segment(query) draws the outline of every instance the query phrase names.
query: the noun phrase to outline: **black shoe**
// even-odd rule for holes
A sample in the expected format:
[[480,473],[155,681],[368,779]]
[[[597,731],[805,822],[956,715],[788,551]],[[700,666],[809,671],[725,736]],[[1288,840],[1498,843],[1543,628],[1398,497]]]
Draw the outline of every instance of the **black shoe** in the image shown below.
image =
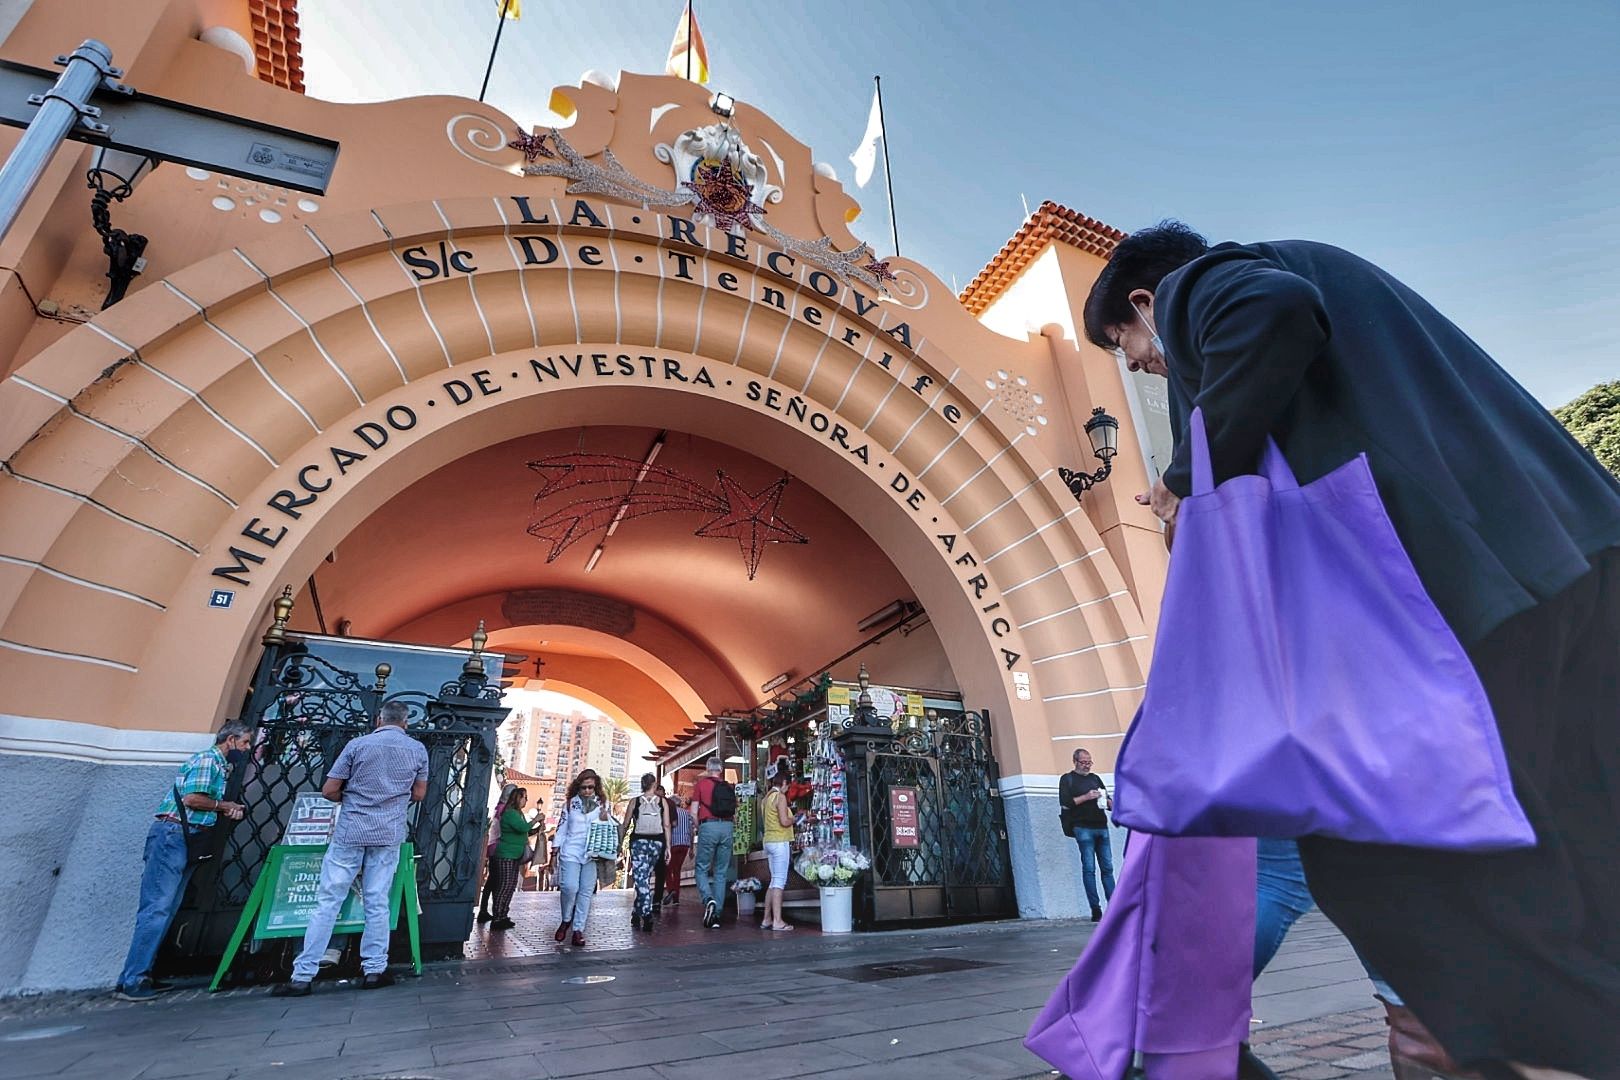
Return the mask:
[[1090,913],[1090,921],[1095,923],[1100,921],[1102,917],[1102,909],[1097,906],[1092,906]]
[[654,919],[650,914],[642,917],[642,929],[647,932],[652,932],[654,925]]
[[1280,1080],[1277,1074],[1256,1056],[1248,1044],[1242,1044],[1239,1048],[1238,1069],[1237,1076],[1238,1080]]
[[477,916],[477,922],[481,924],[490,922],[494,917],[488,912],[480,911]]
[[490,924],[490,930],[503,931],[515,928],[515,922],[509,918],[503,918],[496,920]]
[[143,980],[130,986],[122,986],[115,988],[114,997],[120,1000],[132,1002],[145,1002],[154,1000],[161,995],[147,981]]
[[719,918],[716,903],[712,900],[707,900],[704,905],[703,924],[707,928],[712,928],[718,925]]
[[360,989],[365,990],[373,990],[395,985],[396,979],[391,973],[385,971],[380,973],[372,973],[364,975]]
[[312,992],[312,984],[308,981],[291,981],[278,984],[271,990],[271,996],[280,997],[309,996]]
[[174,985],[168,982],[155,979],[150,979],[147,984],[152,990],[160,994],[169,992],[175,989]]

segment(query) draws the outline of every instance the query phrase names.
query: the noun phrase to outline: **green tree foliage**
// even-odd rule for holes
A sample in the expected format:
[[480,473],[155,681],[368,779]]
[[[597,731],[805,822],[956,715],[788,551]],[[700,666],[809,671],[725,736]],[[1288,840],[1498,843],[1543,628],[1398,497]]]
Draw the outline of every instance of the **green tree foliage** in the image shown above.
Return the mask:
[[611,806],[616,807],[623,804],[630,796],[629,782],[626,778],[612,777],[602,778],[603,794],[606,802]]
[[1620,380],[1597,385],[1567,405],[1553,410],[1554,416],[1612,473],[1620,478]]

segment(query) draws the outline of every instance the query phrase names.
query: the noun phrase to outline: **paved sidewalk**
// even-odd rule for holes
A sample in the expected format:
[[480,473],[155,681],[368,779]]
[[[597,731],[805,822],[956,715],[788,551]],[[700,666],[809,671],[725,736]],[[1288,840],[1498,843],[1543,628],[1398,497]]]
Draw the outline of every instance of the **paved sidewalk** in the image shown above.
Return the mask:
[[[421,978],[368,994],[347,983],[321,984],[309,999],[272,999],[263,988],[209,994],[183,989],[150,1004],[129,1005],[102,994],[0,1002],[0,1072],[12,1080],[49,1076],[126,1080],[386,1080],[500,1080],[578,1076],[649,1080],[703,1080],[732,1075],[758,1080],[817,1075],[890,1080],[1016,1080],[1055,1074],[1021,1047],[1022,1032],[1092,931],[1089,922],[1013,922],[925,931],[846,936],[689,936],[685,945],[435,965]],[[1368,1080],[1390,1076],[1370,991],[1347,945],[1319,915],[1303,919],[1256,990],[1255,1043],[1288,1080]]]

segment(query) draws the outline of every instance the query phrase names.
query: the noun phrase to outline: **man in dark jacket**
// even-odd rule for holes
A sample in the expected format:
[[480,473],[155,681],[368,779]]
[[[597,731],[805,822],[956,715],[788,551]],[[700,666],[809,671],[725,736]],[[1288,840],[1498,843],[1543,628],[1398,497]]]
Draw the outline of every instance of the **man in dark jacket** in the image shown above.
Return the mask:
[[1317,902],[1461,1061],[1504,1071],[1509,1063],[1620,1078],[1620,922],[1606,910],[1620,892],[1620,484],[1474,342],[1412,290],[1368,261],[1331,246],[1299,241],[1209,247],[1194,231],[1171,221],[1122,240],[1089,296],[1083,321],[1091,342],[1121,352],[1131,368],[1167,376],[1177,448],[1164,476],[1143,499],[1172,527],[1179,501],[1190,492],[1190,447],[1182,437],[1194,407],[1203,410],[1216,482],[1255,470],[1266,436],[1273,436],[1302,484],[1317,479],[1365,451],[1392,522],[1430,595],[1468,652],[1492,702],[1518,797],[1539,837],[1535,849],[1467,855],[1305,837],[1300,846]]

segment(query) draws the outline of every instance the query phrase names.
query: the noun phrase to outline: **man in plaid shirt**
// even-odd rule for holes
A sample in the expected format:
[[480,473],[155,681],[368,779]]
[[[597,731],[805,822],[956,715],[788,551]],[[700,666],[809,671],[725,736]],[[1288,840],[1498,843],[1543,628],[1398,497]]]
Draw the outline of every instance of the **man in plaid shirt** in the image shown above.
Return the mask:
[[275,996],[306,996],[331,937],[340,910],[357,874],[361,877],[365,923],[361,939],[362,989],[375,989],[393,984],[393,977],[387,972],[391,890],[406,829],[406,815],[411,803],[422,801],[427,791],[428,757],[425,747],[405,731],[409,711],[399,702],[386,702],[379,711],[376,731],[348,742],[329,770],[321,792],[327,800],[341,803],[342,810],[322,864],[317,906],[306,927],[303,949],[295,960],[291,981],[275,987]]
[[195,867],[188,856],[186,835],[213,827],[221,813],[233,821],[243,818],[243,805],[221,800],[232,766],[245,758],[252,745],[252,728],[234,721],[220,728],[211,747],[193,755],[183,764],[161,802],[146,836],[139,904],[131,945],[114,995],[127,1001],[149,1001],[167,987],[151,979],[151,968]]

